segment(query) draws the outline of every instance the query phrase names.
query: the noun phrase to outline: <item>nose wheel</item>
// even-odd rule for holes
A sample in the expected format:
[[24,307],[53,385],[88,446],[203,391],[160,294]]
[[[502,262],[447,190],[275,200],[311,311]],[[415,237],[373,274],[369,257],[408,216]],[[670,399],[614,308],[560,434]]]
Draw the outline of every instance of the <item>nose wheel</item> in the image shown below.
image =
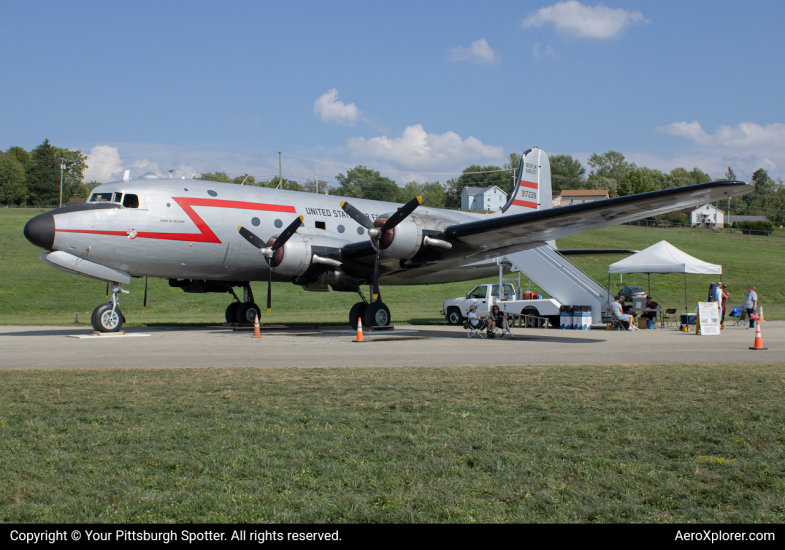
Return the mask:
[[122,289],[122,284],[112,282],[112,297],[110,302],[98,306],[93,312],[91,319],[92,326],[96,331],[103,332],[118,332],[123,326],[125,319],[119,307],[119,300],[116,298],[118,293],[128,294],[129,291]]

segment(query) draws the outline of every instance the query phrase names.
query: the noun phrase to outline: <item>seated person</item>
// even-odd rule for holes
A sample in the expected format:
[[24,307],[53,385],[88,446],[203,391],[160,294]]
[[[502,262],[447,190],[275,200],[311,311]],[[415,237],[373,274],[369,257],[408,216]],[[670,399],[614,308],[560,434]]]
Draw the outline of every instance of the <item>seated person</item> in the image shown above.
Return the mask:
[[[659,304],[653,301],[652,297],[648,296],[646,303],[646,309],[657,309],[659,306]],[[641,317],[648,320],[653,320],[656,318],[657,312],[655,311],[642,312]]]
[[471,305],[468,315],[468,322],[471,326],[471,328],[481,330],[487,326],[484,321],[480,319],[476,313],[476,305]]
[[629,313],[633,309],[631,305],[626,305],[625,300],[626,302],[626,297],[622,295],[618,296],[623,313]]
[[634,324],[634,316],[622,312],[622,307],[623,297],[619,296],[609,305],[612,312],[620,322],[623,328],[630,331],[639,330]]
[[498,305],[494,305],[491,310],[491,314],[489,318],[489,332],[492,332],[496,327],[500,327],[502,330],[502,337],[506,331],[512,339],[513,336],[510,330],[506,314],[501,312]]

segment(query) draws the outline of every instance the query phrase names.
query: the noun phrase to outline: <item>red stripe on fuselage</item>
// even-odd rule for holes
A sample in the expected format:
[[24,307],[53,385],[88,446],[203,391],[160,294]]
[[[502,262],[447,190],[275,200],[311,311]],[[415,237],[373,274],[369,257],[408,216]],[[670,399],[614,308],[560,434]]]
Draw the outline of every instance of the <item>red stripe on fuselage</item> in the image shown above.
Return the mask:
[[520,185],[523,187],[531,188],[534,189],[538,189],[538,183],[526,181],[521,180]]
[[[194,206],[202,206],[280,212],[296,213],[295,208],[291,206],[211,199],[204,199],[181,197],[172,197],[195,224],[201,233],[196,234],[147,232],[137,232],[137,238],[147,238],[165,240],[171,240],[195,242],[222,243],[210,228],[192,208]],[[107,231],[85,230],[58,229],[55,231],[105,235],[126,236],[127,231]]]
[[528,202],[526,201],[514,200],[512,204],[516,206],[528,207],[529,208],[537,209],[539,205],[536,203]]

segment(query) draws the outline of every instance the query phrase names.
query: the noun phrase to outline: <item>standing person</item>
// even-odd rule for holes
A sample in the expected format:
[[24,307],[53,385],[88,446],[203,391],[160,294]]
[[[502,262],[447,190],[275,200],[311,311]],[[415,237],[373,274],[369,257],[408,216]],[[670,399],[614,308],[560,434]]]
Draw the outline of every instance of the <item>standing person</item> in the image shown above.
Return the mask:
[[727,290],[727,285],[723,284],[721,288],[722,295],[721,304],[721,319],[720,326],[724,325],[724,321],[725,317],[727,300],[729,299],[729,293]]
[[748,328],[755,328],[755,321],[752,317],[756,310],[757,306],[758,298],[754,286],[748,284],[748,293],[745,298],[744,306],[750,318],[750,323]]

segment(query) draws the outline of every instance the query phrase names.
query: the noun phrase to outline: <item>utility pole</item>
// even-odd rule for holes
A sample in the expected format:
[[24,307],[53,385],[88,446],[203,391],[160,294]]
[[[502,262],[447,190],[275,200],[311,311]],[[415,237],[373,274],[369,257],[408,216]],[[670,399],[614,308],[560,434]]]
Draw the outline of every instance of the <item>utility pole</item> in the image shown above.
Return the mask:
[[65,165],[65,159],[61,158],[60,159],[60,167],[61,171],[60,186],[60,193],[59,206],[62,207],[63,205],[62,195],[63,193],[63,176]]
[[318,177],[318,170],[316,170],[315,173],[315,193],[318,194],[318,182],[319,184]]
[[282,177],[281,158],[281,153],[280,151],[278,152],[279,156],[279,182],[276,188],[277,189],[279,189],[281,185],[282,181]]

